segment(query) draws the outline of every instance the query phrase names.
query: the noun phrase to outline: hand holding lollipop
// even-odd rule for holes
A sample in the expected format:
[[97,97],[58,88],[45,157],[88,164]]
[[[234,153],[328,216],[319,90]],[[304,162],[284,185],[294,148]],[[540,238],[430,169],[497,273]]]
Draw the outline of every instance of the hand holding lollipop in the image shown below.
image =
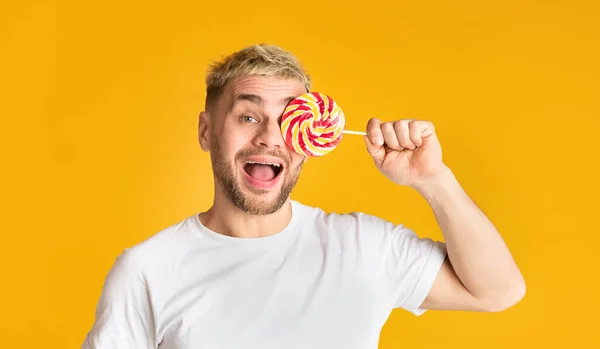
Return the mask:
[[367,126],[368,133],[344,130],[345,124],[345,118],[343,112],[331,97],[320,93],[312,92],[300,96],[290,102],[284,111],[281,123],[281,129],[283,137],[288,147],[300,154],[313,157],[326,155],[337,147],[341,140],[343,134],[353,134],[364,135],[367,148],[377,167],[386,176],[399,185],[419,186],[433,178],[438,178],[448,172],[441,156],[441,147],[437,138],[433,124],[427,121],[405,119],[383,123],[375,118],[370,119]]

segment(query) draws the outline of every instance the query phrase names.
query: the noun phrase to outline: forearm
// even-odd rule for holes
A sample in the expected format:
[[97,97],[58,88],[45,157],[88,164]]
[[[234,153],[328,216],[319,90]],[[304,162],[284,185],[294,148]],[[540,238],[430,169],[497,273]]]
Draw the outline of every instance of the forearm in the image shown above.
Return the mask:
[[429,203],[439,224],[445,239],[449,259],[457,276],[465,287],[475,298],[493,307],[501,307],[519,300],[524,292],[524,282],[520,272],[510,252],[498,231],[486,216],[469,197],[450,170],[445,168],[444,173],[430,180],[415,187]]

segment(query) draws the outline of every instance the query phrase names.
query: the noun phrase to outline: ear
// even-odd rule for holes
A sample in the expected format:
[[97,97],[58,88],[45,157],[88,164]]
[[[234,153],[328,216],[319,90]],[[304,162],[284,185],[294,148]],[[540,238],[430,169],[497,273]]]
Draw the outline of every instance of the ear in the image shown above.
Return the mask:
[[205,151],[209,151],[211,142],[210,141],[210,118],[208,114],[204,111],[199,114],[198,134],[198,138],[201,148]]

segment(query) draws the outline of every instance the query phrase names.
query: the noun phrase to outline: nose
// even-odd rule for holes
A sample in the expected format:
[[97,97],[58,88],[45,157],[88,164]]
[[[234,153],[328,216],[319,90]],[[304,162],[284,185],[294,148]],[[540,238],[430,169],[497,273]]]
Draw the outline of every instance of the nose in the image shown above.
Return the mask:
[[281,131],[280,126],[277,120],[270,119],[270,120],[264,122],[262,126],[256,136],[254,140],[255,145],[260,147],[275,148],[281,149],[285,145]]

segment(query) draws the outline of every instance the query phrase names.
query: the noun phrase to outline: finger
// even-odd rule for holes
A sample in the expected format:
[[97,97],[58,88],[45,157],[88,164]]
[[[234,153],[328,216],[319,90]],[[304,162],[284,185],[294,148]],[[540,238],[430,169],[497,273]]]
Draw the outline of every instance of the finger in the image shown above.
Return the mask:
[[369,153],[373,159],[376,165],[379,166],[383,161],[385,157],[385,148],[382,146],[377,145],[372,142],[368,136],[364,136],[365,141],[367,149]]
[[409,149],[415,149],[416,147],[414,143],[411,139],[409,133],[409,127],[411,120],[405,119],[407,120],[400,120],[395,122],[394,125],[395,132],[399,143],[401,147]]
[[414,121],[409,124],[409,136],[411,140],[416,146],[420,147],[422,144],[422,124],[419,122]]
[[434,129],[432,123],[428,121],[411,121],[409,125],[409,135],[413,143],[420,147],[422,146],[425,138],[432,134]]
[[389,148],[393,150],[401,150],[404,148],[400,146],[396,132],[394,128],[394,123],[390,122],[385,122],[387,123],[382,124],[381,129],[385,142],[388,147]]
[[367,136],[373,145],[379,146],[383,146],[383,135],[381,131],[381,122],[379,119],[375,118],[371,118],[368,122],[367,127]]

